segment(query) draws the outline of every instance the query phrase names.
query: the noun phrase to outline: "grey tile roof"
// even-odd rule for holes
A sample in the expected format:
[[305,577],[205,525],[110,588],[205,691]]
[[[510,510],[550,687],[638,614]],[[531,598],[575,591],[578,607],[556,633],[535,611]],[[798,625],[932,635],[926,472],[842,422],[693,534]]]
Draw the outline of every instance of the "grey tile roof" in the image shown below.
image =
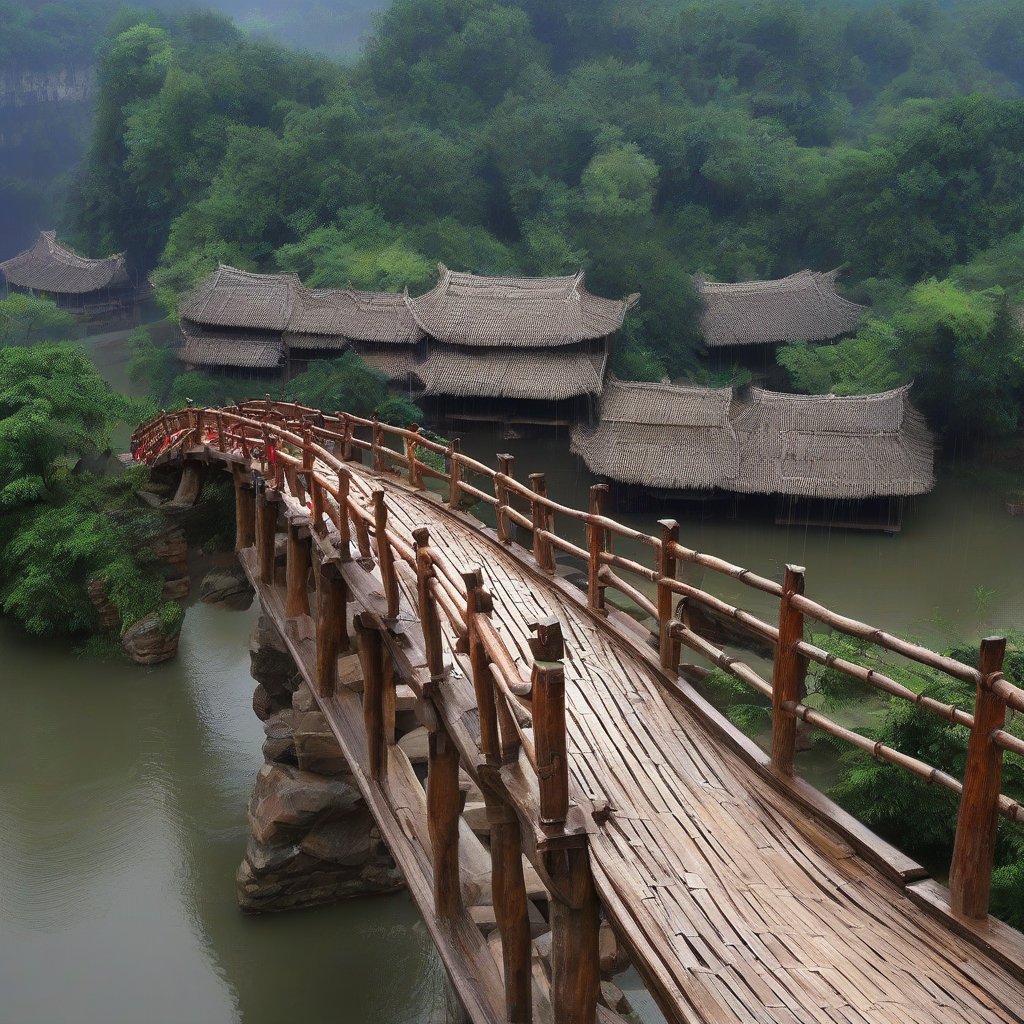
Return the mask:
[[287,328],[299,294],[303,287],[296,274],[254,274],[220,264],[179,307],[179,318],[201,325],[284,332]]
[[277,367],[282,359],[281,343],[276,339],[265,337],[247,337],[240,335],[207,333],[184,327],[185,340],[179,354],[181,362],[195,366],[222,366],[269,369]]
[[10,284],[39,291],[63,294],[84,294],[105,289],[129,286],[130,282],[123,253],[112,255],[102,259],[92,259],[80,256],[56,240],[54,231],[42,231],[31,248],[0,264],[0,269]]
[[718,283],[698,274],[694,286],[705,304],[699,318],[707,347],[774,343],[792,340],[823,341],[832,339],[853,330],[864,308],[841,297],[835,290],[836,271],[821,273],[805,270],[783,279],[737,283]]
[[423,332],[441,342],[466,346],[548,348],[604,338],[620,328],[626,312],[639,298],[636,294],[622,300],[612,300],[593,295],[586,290],[582,272],[574,276],[546,278],[488,277],[452,271],[439,263],[439,281],[431,291],[416,298],[407,298],[408,305]]

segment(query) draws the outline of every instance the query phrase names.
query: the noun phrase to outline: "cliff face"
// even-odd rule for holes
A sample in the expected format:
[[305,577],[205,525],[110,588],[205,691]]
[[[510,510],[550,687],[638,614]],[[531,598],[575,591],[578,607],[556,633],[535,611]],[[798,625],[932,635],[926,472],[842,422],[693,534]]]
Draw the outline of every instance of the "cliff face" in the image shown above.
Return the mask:
[[63,104],[83,102],[91,98],[95,89],[94,70],[90,67],[72,67],[46,71],[0,69],[0,108],[23,107],[35,104]]

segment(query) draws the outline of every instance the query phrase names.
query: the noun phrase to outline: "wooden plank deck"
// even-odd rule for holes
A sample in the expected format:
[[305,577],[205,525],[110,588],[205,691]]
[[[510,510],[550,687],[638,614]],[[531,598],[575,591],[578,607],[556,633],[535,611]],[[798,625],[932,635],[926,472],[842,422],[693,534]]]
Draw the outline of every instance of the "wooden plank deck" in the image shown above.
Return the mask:
[[753,1021],[824,1024],[1024,1021],[1024,986],[1020,977],[908,897],[902,886],[834,830],[812,819],[803,804],[767,783],[755,764],[715,736],[704,717],[671,694],[657,669],[629,640],[529,564],[532,560],[497,543],[481,526],[385,479],[390,528],[410,542],[413,528],[429,526],[432,540],[457,565],[482,567],[495,604],[493,622],[518,648],[527,666],[529,621],[549,613],[560,618],[566,642],[567,707],[573,796],[581,802],[607,800],[613,813],[591,833],[591,860],[601,900],[667,1018],[684,1022]]

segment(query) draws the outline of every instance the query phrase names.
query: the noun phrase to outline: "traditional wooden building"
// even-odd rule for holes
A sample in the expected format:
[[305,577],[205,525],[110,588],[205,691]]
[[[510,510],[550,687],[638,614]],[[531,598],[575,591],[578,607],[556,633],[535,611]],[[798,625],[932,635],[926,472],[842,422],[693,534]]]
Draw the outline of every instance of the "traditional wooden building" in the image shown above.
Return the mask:
[[610,380],[602,398],[599,423],[593,427],[577,426],[572,433],[572,448],[595,473],[625,487],[679,497],[709,498],[730,495],[756,495],[774,498],[776,522],[824,525],[866,526],[892,530],[899,527],[904,498],[929,492],[934,486],[934,440],[920,412],[910,403],[909,386],[878,394],[848,397],[792,395],[752,388],[745,401],[736,400],[730,389],[692,388]]
[[696,290],[702,301],[700,324],[708,350],[742,346],[767,345],[796,340],[819,342],[830,340],[853,331],[865,308],[839,296],[835,286],[838,270],[825,273],[804,270],[783,279],[720,284],[700,274],[694,278]]
[[221,265],[182,305],[179,316],[186,339],[181,358],[190,365],[274,370],[288,377],[305,370],[311,359],[328,358],[350,348],[395,383],[438,404],[440,413],[463,419],[507,419],[513,416],[512,406],[535,420],[552,417],[554,406],[595,397],[601,393],[614,335],[637,296],[612,301],[587,292],[582,274],[555,278],[484,277],[450,271],[441,263],[438,284],[424,296],[339,289],[306,289],[294,274],[252,274]]
[[0,264],[0,270],[8,287],[23,290],[37,296],[53,299],[59,308],[78,315],[106,313],[131,309],[136,300],[136,289],[131,282],[123,253],[97,259],[82,257],[56,239],[55,231],[43,231],[31,248]]

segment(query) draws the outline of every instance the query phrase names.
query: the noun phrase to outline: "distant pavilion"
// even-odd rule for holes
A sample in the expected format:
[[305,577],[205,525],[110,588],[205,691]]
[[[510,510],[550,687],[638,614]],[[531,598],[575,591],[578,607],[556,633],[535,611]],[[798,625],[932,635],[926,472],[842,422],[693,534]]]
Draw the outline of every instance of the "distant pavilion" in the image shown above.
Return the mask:
[[53,299],[59,308],[78,315],[109,312],[130,307],[136,299],[136,291],[129,277],[123,252],[99,260],[83,257],[56,240],[55,231],[42,231],[31,248],[0,264],[0,270],[8,286],[42,297]]

